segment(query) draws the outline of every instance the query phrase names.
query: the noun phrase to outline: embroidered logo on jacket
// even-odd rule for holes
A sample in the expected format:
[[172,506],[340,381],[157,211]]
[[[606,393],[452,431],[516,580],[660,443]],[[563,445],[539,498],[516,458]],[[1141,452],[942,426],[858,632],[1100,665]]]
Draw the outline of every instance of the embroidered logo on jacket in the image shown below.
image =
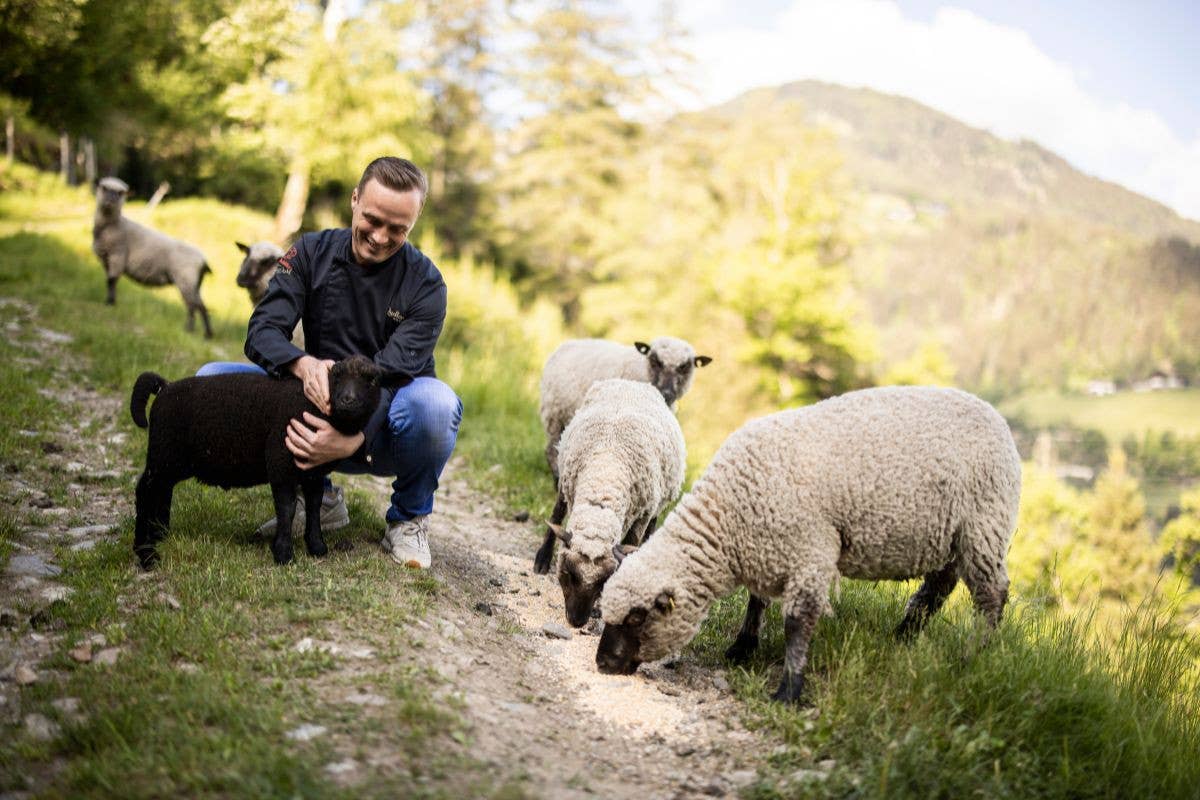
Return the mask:
[[388,309],[386,313],[389,318],[397,322],[401,322],[405,319],[404,315],[393,309]]
[[293,269],[291,261],[297,254],[297,248],[293,246],[278,260],[277,268],[282,270],[287,273],[291,273]]

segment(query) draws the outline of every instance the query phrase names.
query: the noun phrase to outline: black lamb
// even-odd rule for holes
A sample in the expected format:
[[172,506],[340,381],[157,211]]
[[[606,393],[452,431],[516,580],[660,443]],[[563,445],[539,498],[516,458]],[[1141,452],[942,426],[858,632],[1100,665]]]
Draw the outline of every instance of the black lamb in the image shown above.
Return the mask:
[[276,532],[271,547],[275,562],[283,565],[294,558],[291,532],[299,484],[304,494],[306,519],[305,542],[310,555],[321,556],[328,552],[320,530],[320,509],[324,477],[335,467],[333,462],[308,470],[299,469],[284,442],[289,421],[307,411],[326,419],[343,434],[361,432],[379,404],[381,371],[368,357],[354,356],[335,363],[329,374],[331,414],[326,417],[304,396],[301,382],[293,378],[277,379],[255,373],[238,373],[186,378],[170,383],[154,372],[144,372],[136,380],[129,405],[133,420],[139,427],[147,428],[146,406],[151,395],[158,395],[150,411],[146,466],[137,485],[134,551],[146,570],[157,562],[156,544],[168,531],[173,490],[178,482],[194,477],[206,484],[227,488],[271,484],[277,519]]

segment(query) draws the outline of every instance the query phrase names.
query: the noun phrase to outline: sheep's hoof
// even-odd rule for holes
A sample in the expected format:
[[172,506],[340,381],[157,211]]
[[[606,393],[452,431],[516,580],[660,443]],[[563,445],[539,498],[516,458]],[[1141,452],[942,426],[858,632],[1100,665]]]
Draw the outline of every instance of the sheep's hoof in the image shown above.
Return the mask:
[[811,706],[810,702],[803,697],[805,685],[803,676],[793,674],[785,670],[783,677],[778,688],[772,696],[772,701],[800,706]]
[[138,557],[141,568],[147,571],[152,570],[157,564],[159,560],[158,553],[152,549],[147,551],[140,551],[136,553]]
[[294,557],[293,548],[289,545],[285,547],[277,547],[272,544],[272,553],[276,564],[283,565],[290,563]]
[[747,663],[750,659],[758,647],[759,641],[758,637],[749,635],[739,634],[736,640],[725,652],[724,656],[727,661],[738,665]]
[[315,543],[311,542],[306,542],[308,552],[310,556],[317,557],[324,557],[328,552],[328,548],[323,540],[317,540]]
[[552,556],[551,552],[544,552],[545,548],[538,550],[534,560],[534,573],[544,575],[549,573],[552,560]]

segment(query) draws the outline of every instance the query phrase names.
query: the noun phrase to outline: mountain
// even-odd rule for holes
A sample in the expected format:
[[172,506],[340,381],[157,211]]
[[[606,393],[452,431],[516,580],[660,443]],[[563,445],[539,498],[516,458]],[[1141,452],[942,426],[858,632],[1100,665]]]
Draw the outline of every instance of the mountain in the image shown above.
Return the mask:
[[1091,377],[1133,381],[1159,369],[1195,382],[1200,375],[1200,223],[1181,217],[1167,207],[1115,184],[1082,173],[1060,157],[1033,142],[1004,140],[909,99],[812,80],[752,91],[708,112],[717,116],[759,114],[771,125],[769,109],[800,106],[807,124],[829,130],[836,138],[854,197],[848,217],[855,249],[848,260],[872,323],[878,328],[883,371],[937,349],[949,359],[956,382],[1000,395],[1032,385],[1080,387]]

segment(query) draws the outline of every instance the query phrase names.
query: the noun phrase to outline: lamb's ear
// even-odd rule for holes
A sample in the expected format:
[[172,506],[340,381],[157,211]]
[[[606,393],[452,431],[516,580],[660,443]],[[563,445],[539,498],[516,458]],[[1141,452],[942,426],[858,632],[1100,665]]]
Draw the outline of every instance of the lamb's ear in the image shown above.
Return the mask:
[[674,610],[675,604],[672,590],[664,590],[655,598],[655,606],[661,613],[665,614]]
[[622,563],[626,556],[638,549],[636,545],[628,545],[618,544],[613,546],[612,551],[619,566]]
[[637,350],[637,351],[643,355],[648,355],[650,351],[650,346],[643,342],[635,342],[634,346]]
[[695,356],[694,363],[696,367],[703,367],[712,362],[712,358],[711,357],[704,355]]
[[547,526],[554,534],[558,538],[562,541],[565,547],[570,547],[571,535],[563,526],[551,522],[547,522]]
[[249,246],[241,242],[235,241],[235,244],[243,253],[248,255],[250,250]]
[[622,624],[626,626],[640,626],[645,622],[647,615],[646,609],[639,607],[634,607],[626,616]]

